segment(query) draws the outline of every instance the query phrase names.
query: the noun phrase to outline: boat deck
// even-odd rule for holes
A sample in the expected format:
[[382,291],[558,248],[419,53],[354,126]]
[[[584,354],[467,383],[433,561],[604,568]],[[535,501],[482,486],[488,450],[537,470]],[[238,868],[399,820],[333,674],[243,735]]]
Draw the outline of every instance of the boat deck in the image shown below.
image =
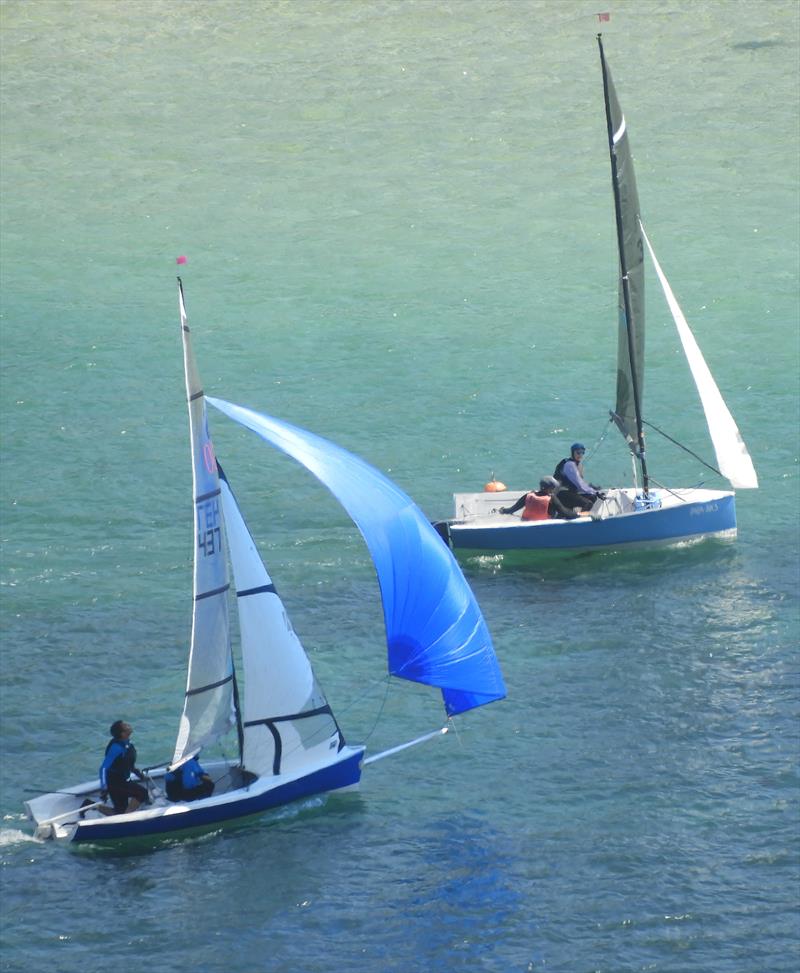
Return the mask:
[[693,488],[650,491],[651,506],[642,505],[634,488],[607,490],[605,500],[598,501],[588,515],[568,520],[522,521],[520,511],[510,515],[499,513],[500,508],[512,505],[525,491],[507,491],[495,493],[463,493],[454,495],[455,518],[446,525],[449,539],[454,549],[481,551],[532,550],[581,550],[614,549],[630,545],[674,544],[697,540],[709,536],[735,536],[736,528],[734,495],[730,492]]

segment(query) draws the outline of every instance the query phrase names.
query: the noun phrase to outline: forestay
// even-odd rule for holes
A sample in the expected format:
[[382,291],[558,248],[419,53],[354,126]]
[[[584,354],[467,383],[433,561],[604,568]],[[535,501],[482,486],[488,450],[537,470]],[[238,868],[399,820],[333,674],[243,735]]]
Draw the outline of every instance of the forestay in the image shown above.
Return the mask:
[[229,630],[228,599],[229,582],[225,534],[220,503],[220,488],[214,451],[208,428],[204,398],[192,350],[182,290],[179,285],[179,305],[183,345],[186,389],[189,409],[195,516],[194,533],[193,618],[186,692],[173,761],[177,762],[217,739],[235,723],[233,666]]
[[272,417],[209,396],[209,403],[303,465],[337,497],[361,531],[375,564],[382,597],[387,639],[389,673],[400,677],[440,688],[448,716],[505,697],[505,688],[485,622],[472,593],[450,551],[413,501],[374,467],[340,447],[312,433]]

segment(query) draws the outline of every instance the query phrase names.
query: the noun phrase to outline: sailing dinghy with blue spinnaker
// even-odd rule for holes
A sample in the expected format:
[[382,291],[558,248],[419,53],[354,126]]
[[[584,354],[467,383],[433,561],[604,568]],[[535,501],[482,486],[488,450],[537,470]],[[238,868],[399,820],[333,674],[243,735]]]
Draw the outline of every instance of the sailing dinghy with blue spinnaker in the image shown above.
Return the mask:
[[644,370],[645,303],[644,294],[644,252],[647,248],[674,321],[703,407],[718,467],[703,463],[728,480],[734,488],[757,488],[758,482],[754,466],[734,420],[723,399],[649,242],[641,221],[637,188],[626,124],[604,54],[602,39],[598,34],[603,81],[619,258],[619,314],[616,404],[610,416],[628,444],[632,458],[634,486],[606,491],[588,516],[572,520],[523,521],[520,515],[502,515],[499,510],[514,503],[523,490],[492,492],[454,494],[455,518],[438,526],[455,549],[484,552],[615,549],[692,541],[711,536],[734,537],[737,529],[734,492],[700,487],[652,489],[646,460],[642,401]]
[[[206,401],[306,467],[338,498],[360,530],[373,558],[381,592],[387,640],[389,675],[440,688],[447,718],[505,697],[505,688],[484,618],[454,558],[414,502],[381,473],[356,456],[309,431],[224,401],[205,398],[194,360],[180,279],[179,304],[190,425],[195,516],[193,621],[186,690],[174,754],[170,763],[149,770],[147,781],[151,802],[132,812],[106,816],[98,810],[101,796],[99,779],[33,798],[24,805],[39,837],[88,842],[166,835],[191,829],[212,827],[316,794],[355,787],[360,780],[362,765],[438,734],[448,726],[365,759],[364,745],[348,745],[255,545],[227,479],[218,464],[208,427]],[[163,793],[164,775],[229,734],[237,736],[239,758],[202,762],[216,783],[213,796],[192,801],[168,802]],[[229,620],[229,601],[234,594],[238,613],[243,686],[237,682]],[[232,566],[235,589],[231,591],[228,563]]]

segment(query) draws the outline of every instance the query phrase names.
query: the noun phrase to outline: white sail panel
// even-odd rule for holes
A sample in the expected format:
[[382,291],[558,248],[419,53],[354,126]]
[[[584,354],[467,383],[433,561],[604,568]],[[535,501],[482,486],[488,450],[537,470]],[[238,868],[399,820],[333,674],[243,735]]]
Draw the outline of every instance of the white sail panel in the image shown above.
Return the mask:
[[213,742],[230,729],[235,722],[233,671],[229,629],[228,601],[229,582],[225,533],[216,460],[208,428],[204,395],[194,359],[182,291],[179,286],[179,301],[187,398],[189,410],[195,516],[194,532],[193,619],[186,692],[173,761],[178,762],[185,755]]
[[641,230],[679,334],[688,363],[701,400],[720,471],[735,488],[758,488],[758,481],[752,460],[735,422],[724,401],[691,330],[658,261],[644,229],[640,222]]
[[344,743],[327,701],[316,680],[309,661],[259,554],[224,474],[221,479],[222,499],[236,589],[242,651],[244,694],[242,709],[244,732],[243,766],[257,774],[290,773],[316,762]]

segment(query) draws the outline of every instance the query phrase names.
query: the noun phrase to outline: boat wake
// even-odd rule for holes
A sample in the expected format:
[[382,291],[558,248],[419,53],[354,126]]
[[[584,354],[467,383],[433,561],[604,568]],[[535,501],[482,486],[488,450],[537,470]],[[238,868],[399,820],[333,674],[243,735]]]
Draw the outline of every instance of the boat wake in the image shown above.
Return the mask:
[[8,848],[14,845],[26,843],[31,843],[42,844],[41,840],[35,838],[32,834],[16,828],[4,828],[0,830],[0,848]]

